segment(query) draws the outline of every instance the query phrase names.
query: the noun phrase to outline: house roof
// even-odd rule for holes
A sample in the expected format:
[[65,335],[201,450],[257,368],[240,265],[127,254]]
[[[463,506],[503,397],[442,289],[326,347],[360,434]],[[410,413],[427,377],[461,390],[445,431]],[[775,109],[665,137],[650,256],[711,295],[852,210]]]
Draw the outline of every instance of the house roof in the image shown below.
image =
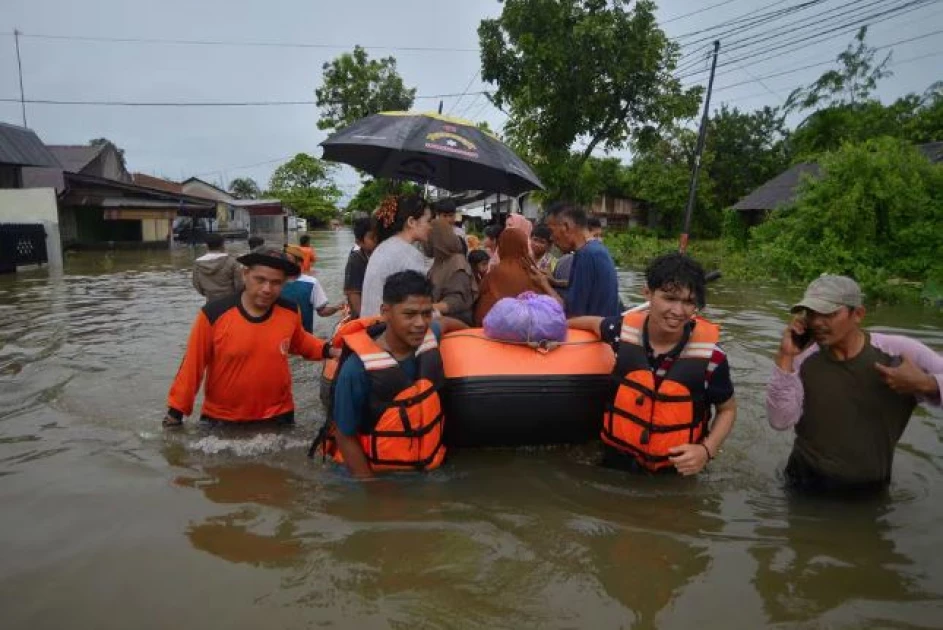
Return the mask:
[[210,183],[196,177],[191,177],[181,183],[182,187],[190,183],[200,183],[216,190],[227,195],[231,195],[231,193]]
[[821,169],[816,163],[801,163],[794,166],[760,186],[734,205],[734,209],[740,211],[765,210],[773,210],[781,206],[791,203],[795,200],[799,183],[803,175],[810,175],[817,178],[821,173]]
[[916,147],[933,163],[938,163],[943,162],[943,141],[935,142],[923,144]]
[[132,180],[135,185],[144,187],[173,193],[182,194],[183,190],[182,184],[168,180],[141,173],[133,173]]
[[0,123],[0,163],[18,166],[51,167],[60,167],[59,163],[53,153],[44,145],[35,132],[27,128],[4,123]]
[[103,144],[94,146],[86,145],[48,145],[49,150],[53,153],[64,171],[74,173],[79,173],[102,152],[106,145]]
[[149,202],[158,202],[158,206],[167,207],[169,203],[177,206],[177,215],[213,218],[216,212],[216,205],[213,201],[198,197],[155,189],[95,176],[71,173],[65,173],[66,189],[60,198],[66,204],[81,207],[89,206],[94,207],[104,206],[115,207],[142,207]]
[[[738,211],[771,210],[792,203],[796,198],[798,186],[803,175],[808,174],[815,177],[821,176],[822,169],[816,163],[801,163],[794,166],[760,186],[735,204],[733,208]],[[933,163],[943,163],[943,141],[923,144],[915,147]]]

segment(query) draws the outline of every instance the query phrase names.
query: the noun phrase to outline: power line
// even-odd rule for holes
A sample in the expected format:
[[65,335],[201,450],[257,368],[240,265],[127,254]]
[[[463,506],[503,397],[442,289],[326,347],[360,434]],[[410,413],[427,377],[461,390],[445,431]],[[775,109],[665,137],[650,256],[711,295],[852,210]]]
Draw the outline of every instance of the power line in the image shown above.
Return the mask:
[[[210,40],[170,38],[121,37],[66,35],[32,33],[33,34],[20,33],[21,37],[33,39],[87,42],[118,43],[167,44],[175,45],[244,47],[330,49],[352,49],[356,44],[338,44],[307,42],[289,42],[238,40]],[[360,45],[366,50],[385,50],[415,52],[479,52],[478,48],[463,48],[457,47]]]
[[[826,61],[814,63],[791,69],[778,72],[760,77],[755,77],[749,81],[743,81],[719,87],[716,89],[719,91],[732,88],[766,79],[783,76],[804,70],[831,64],[835,63],[835,59]],[[896,45],[913,42],[936,35],[943,34],[943,28],[935,31],[897,41],[876,48],[873,50],[885,50]],[[911,60],[925,58],[928,56],[919,56],[921,57],[910,58]],[[932,53],[935,54],[943,54],[943,53]]]
[[[909,12],[925,7],[930,0],[912,0],[902,5],[897,5],[895,8],[857,18],[851,22],[817,31],[809,35],[767,47],[760,53],[756,52],[742,55],[733,59],[725,59],[721,66],[727,66],[746,61],[751,61],[747,65],[751,65],[775,58],[779,58],[788,53],[802,48],[806,48],[813,43],[819,43],[836,38],[850,30],[855,30],[864,25],[868,26],[892,19]],[[684,79],[695,76],[697,72],[681,73],[677,78]],[[719,75],[730,74],[726,72]]]
[[[259,101],[139,101],[117,100],[70,100],[48,99],[24,99],[29,104],[68,106],[95,106],[118,107],[265,107],[288,106],[302,106],[317,105],[316,101],[310,100],[281,100]],[[471,92],[467,93],[416,96],[417,99],[434,99],[461,96],[465,94],[484,94],[488,92]],[[20,102],[20,98],[0,98],[0,102]]]
[[479,75],[481,71],[479,67],[469,80],[465,87],[463,91],[456,101],[452,104],[446,114],[448,116],[457,105],[468,92],[472,84]]
[[661,24],[667,24],[687,18],[698,14],[703,13],[728,4],[738,1],[739,0],[726,0],[695,11],[673,17],[661,22]]

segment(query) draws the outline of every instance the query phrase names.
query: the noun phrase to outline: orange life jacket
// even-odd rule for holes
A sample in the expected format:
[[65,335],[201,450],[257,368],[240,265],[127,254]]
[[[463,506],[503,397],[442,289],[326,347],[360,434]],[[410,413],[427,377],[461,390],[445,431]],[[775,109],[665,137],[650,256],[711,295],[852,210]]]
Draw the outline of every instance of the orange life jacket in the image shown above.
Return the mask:
[[[332,336],[331,345],[336,348],[343,349],[343,337],[358,332],[368,330],[382,323],[384,319],[380,316],[369,317],[350,320],[343,320],[339,322]],[[339,366],[339,359],[331,357],[324,361],[321,371],[319,397],[326,408],[330,410],[331,391]]]
[[697,443],[705,436],[710,410],[706,400],[706,382],[708,365],[719,337],[720,327],[704,319],[696,318],[689,338],[659,383],[649,363],[643,343],[644,328],[648,312],[627,313],[623,319],[614,375],[618,383],[614,400],[605,416],[601,436],[603,442],[624,453],[634,456],[641,466],[653,471],[671,466],[668,449],[688,443]]
[[[428,330],[422,343],[417,350],[418,374],[415,382],[408,379],[394,357],[380,347],[365,328],[357,332],[344,336],[345,353],[357,354],[370,377],[369,420],[373,430],[359,436],[361,446],[373,470],[429,470],[438,467],[444,459],[446,450],[443,441],[444,418],[438,393],[444,383],[444,374],[437,341],[432,330]],[[323,442],[323,452],[339,463],[344,462],[331,429]]]

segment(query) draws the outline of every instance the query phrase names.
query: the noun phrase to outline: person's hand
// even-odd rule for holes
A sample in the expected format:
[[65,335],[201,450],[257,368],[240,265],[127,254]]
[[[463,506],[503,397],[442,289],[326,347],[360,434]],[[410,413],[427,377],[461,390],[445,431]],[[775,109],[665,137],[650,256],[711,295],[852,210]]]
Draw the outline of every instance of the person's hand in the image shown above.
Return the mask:
[[893,367],[883,365],[875,362],[875,368],[889,388],[898,394],[921,394],[931,396],[938,393],[938,384],[935,378],[921,369],[909,359],[906,355],[902,355],[900,365]]
[[541,270],[539,268],[534,260],[529,257],[521,257],[521,264],[522,266],[528,274],[529,278],[546,293],[550,293],[551,287],[548,276]]
[[690,476],[699,473],[705,466],[709,460],[707,448],[701,444],[686,444],[669,449],[669,459],[681,476]]
[[173,428],[182,426],[183,420],[174,417],[168,414],[164,418],[161,425],[165,428]]
[[785,328],[781,340],[775,362],[778,367],[785,372],[792,372],[794,369],[794,359],[804,350],[795,343],[794,335],[799,336],[803,335],[806,331],[806,318],[802,315],[796,315]]

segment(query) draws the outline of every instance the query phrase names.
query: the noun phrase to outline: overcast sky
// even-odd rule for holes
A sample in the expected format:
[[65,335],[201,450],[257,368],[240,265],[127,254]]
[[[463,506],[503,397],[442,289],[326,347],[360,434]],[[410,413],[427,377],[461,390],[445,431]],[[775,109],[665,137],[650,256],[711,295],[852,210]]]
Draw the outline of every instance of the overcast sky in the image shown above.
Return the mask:
[[[19,98],[13,30],[19,28],[25,90],[27,99],[134,101],[206,101],[313,100],[323,63],[358,44],[370,47],[436,47],[468,50],[413,51],[373,48],[370,56],[395,55],[404,81],[421,95],[460,94],[489,88],[478,78],[477,27],[481,19],[498,16],[502,6],[495,0],[219,0],[142,2],[138,0],[0,0],[0,98]],[[126,150],[129,169],[175,179],[197,175],[216,184],[247,175],[264,186],[275,166],[298,151],[321,155],[317,145],[326,135],[316,128],[318,113],[316,106],[173,108],[27,105],[28,123],[47,144],[83,144],[95,137],[107,137]],[[746,109],[780,104],[792,88],[817,78],[828,66],[763,79],[771,74],[835,58],[853,36],[848,32],[759,64],[742,63],[718,72],[713,106],[724,102]],[[943,79],[943,32],[894,47],[894,77],[885,80],[878,92],[885,102]],[[668,34],[676,37],[772,4],[771,0],[663,0],[657,13]],[[872,26],[868,41],[878,46],[943,30],[943,2],[934,1],[912,12]],[[35,36],[58,36],[324,44],[326,48],[188,45],[179,43],[110,42],[42,38]],[[485,97],[443,98],[445,111],[487,121],[499,130],[505,117],[487,104]],[[19,103],[0,102],[0,121],[22,124]],[[348,171],[338,178],[349,194],[356,190],[356,178]],[[413,109],[432,110],[438,99],[419,99]],[[826,0],[824,7],[844,5],[849,0]],[[712,9],[680,19],[671,19],[707,7]],[[707,64],[698,80],[707,83]],[[784,0],[779,5],[797,4],[800,0]]]

